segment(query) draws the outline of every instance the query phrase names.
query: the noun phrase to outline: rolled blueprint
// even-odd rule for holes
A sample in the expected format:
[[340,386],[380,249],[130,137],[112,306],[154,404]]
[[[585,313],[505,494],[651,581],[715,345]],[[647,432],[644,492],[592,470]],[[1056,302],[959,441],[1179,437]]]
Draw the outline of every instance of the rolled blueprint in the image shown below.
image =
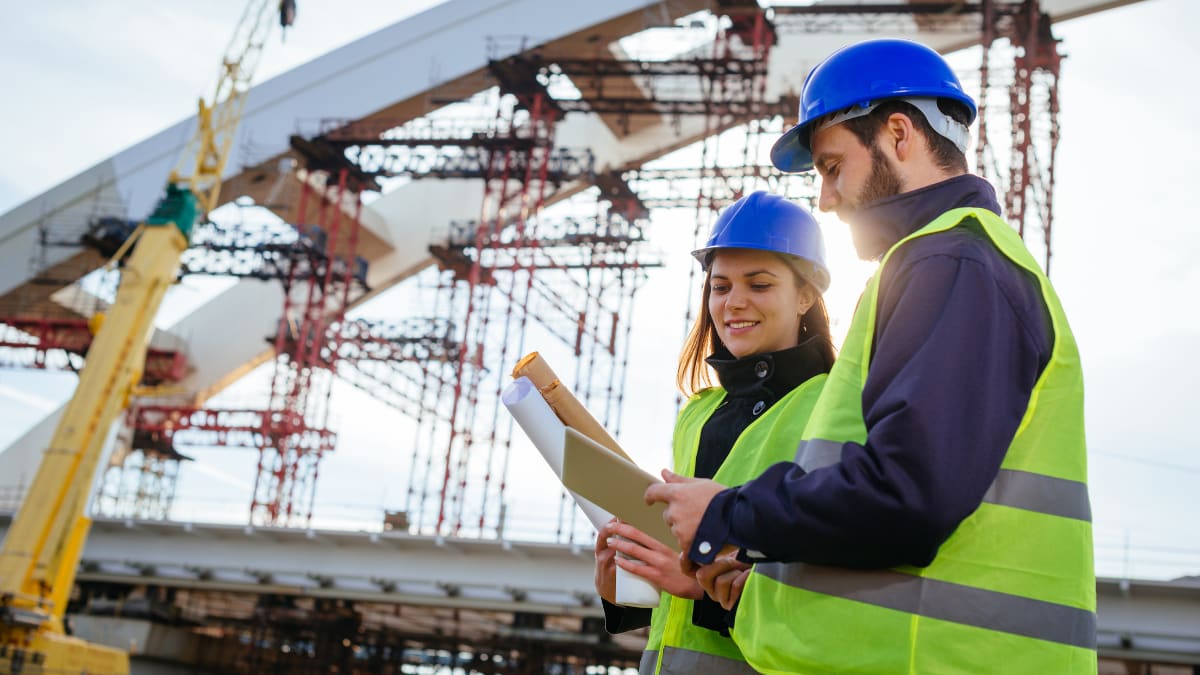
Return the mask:
[[512,374],[514,378],[526,377],[533,383],[562,422],[623,457],[630,459],[608,432],[561,382],[543,358],[535,351],[522,358],[514,368]]
[[[562,478],[564,435],[564,426],[528,378],[521,377],[510,384],[502,394],[502,401],[558,478]],[[591,502],[568,491],[597,530],[613,516]]]
[[[563,453],[565,432],[564,425],[528,377],[519,377],[505,389],[501,400],[558,478],[562,478]],[[618,604],[637,607],[657,607],[660,593],[648,582],[617,567],[616,572],[616,599]],[[585,515],[597,530],[612,518],[611,514],[573,492],[568,491]]]

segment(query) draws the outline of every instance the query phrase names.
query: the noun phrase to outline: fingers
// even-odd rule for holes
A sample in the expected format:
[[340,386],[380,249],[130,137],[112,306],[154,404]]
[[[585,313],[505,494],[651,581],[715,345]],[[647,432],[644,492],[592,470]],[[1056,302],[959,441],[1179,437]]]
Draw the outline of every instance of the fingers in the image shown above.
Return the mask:
[[687,576],[694,577],[699,567],[688,557],[686,548],[678,554],[678,565],[681,572]]
[[729,570],[715,577],[713,581],[714,591],[711,597],[720,604],[724,608],[728,610],[731,604],[729,600],[733,579],[742,572],[739,570]]
[[616,550],[607,546],[606,539],[602,533],[598,538],[595,560],[594,584],[597,592],[605,601],[615,602],[615,580],[616,568],[615,564]]
[[685,555],[690,549],[695,532],[694,526],[681,523],[677,515],[669,509],[663,515],[664,520],[668,526],[672,535],[679,544],[679,550]]
[[655,552],[635,542],[624,539],[620,537],[613,537],[609,543],[610,550],[620,554],[618,557],[622,557],[632,559],[643,562],[651,562]]
[[733,560],[729,558],[717,558],[712,563],[698,567],[695,574],[696,579],[709,594],[715,598],[715,579],[733,568]]
[[662,577],[662,573],[656,566],[637,559],[617,557],[614,560],[616,566],[621,568],[635,575],[653,583]]
[[750,569],[734,569],[719,575],[714,581],[714,593],[709,595],[727,611],[732,610],[737,603],[750,573]]
[[622,522],[618,519],[614,517],[601,526],[598,531],[599,538],[607,538],[612,536],[614,529],[622,525]]
[[[742,572],[748,572],[750,567],[731,556],[724,556],[716,559],[711,563],[700,567],[696,573],[696,579],[704,590],[715,600],[723,604],[728,601],[732,593],[734,583]],[[730,602],[730,606],[736,601],[736,597]],[[737,590],[740,596],[740,585]]]
[[594,551],[597,556],[601,555],[608,547],[608,543],[612,536],[611,533],[607,533],[603,530],[606,528],[602,528],[598,531],[594,547]]
[[730,594],[727,602],[722,602],[722,607],[728,611],[732,610],[739,600],[745,585],[750,575],[751,569],[746,569],[741,571],[734,579],[731,585]]
[[696,481],[696,479],[682,476],[673,472],[668,469],[664,469],[660,472],[665,482],[654,484],[648,487],[644,494],[644,499],[647,504],[652,504],[658,502],[669,502],[675,491],[672,486]]
[[672,491],[671,486],[666,483],[656,483],[649,486],[644,493],[644,500],[647,505],[651,505],[658,502],[668,502]]
[[601,554],[608,546],[608,542],[615,534],[614,529],[622,525],[621,521],[614,517],[598,529],[594,549],[597,555]]
[[611,528],[612,534],[618,537],[622,537],[636,543],[645,548],[654,550],[674,556],[672,549],[635,527],[626,523],[618,523]]
[[681,574],[672,560],[666,565],[659,565],[644,563],[634,560],[617,557],[615,563],[623,570],[646,581],[658,589],[679,597],[698,599],[703,596],[703,592],[698,583],[690,576]]
[[699,588],[690,575],[682,573],[675,553],[670,549],[649,549],[634,542],[615,537],[610,544],[610,549],[618,554],[613,561],[614,565],[618,566],[648,581],[658,587],[678,595],[681,589]]
[[643,546],[637,542],[624,539],[619,536],[614,536],[609,545],[611,550],[619,554],[618,558],[630,559],[664,569],[674,570],[677,565],[675,552],[671,549],[660,545],[654,548]]

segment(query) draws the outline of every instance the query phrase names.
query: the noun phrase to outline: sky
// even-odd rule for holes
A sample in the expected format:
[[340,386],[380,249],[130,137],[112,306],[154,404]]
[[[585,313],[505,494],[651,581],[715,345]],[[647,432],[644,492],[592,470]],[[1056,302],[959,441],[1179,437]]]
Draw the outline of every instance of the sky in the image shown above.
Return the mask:
[[[1200,320],[1192,308],[1200,291],[1200,236],[1189,213],[1194,157],[1200,156],[1200,140],[1190,117],[1200,103],[1200,93],[1183,73],[1200,60],[1200,49],[1189,29],[1200,24],[1200,5],[1189,0],[1150,0],[1058,25],[1065,55],[1060,82],[1062,136],[1058,153],[1052,278],[1077,337],[1085,369],[1087,428],[1098,572],[1106,576],[1169,578],[1200,572],[1200,443],[1191,424],[1198,411]],[[227,36],[239,15],[243,1],[157,3],[149,0],[109,3],[80,1],[61,3],[25,3],[0,23],[0,80],[6,83],[0,118],[0,213],[192,113],[198,94],[208,95]],[[396,476],[407,468],[404,454],[376,452],[381,443],[395,443],[396,423],[385,407],[349,386],[336,385],[336,421],[343,428],[340,450],[323,463],[318,508],[350,510],[394,502],[404,480],[364,482],[365,474]],[[431,4],[364,0],[338,2],[301,2],[297,23],[281,45],[276,38],[265,52],[258,79],[270,77]],[[645,448],[647,467],[665,461],[674,402],[670,385],[679,343],[672,338],[640,341],[632,354],[633,383],[652,411],[627,414],[623,444]],[[221,501],[222,494],[245,494],[253,477],[252,458],[228,449],[222,458],[188,464],[179,486],[188,517],[204,517],[223,507],[244,513],[246,501]],[[0,447],[69,394],[73,375],[0,369]],[[828,300],[835,317],[847,317],[871,267],[854,259],[844,224],[822,217],[835,281]],[[667,267],[646,284],[634,322],[649,321],[662,302],[679,303],[687,251],[666,250]],[[207,282],[189,281],[175,296],[202,296]],[[226,400],[253,396],[254,383],[230,391]],[[679,320],[666,333],[682,337]]]

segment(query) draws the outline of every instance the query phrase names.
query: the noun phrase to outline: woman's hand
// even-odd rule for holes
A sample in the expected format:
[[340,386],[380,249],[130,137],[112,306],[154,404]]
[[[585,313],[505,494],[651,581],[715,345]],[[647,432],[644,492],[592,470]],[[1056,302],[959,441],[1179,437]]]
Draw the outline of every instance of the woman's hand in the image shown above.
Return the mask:
[[751,569],[751,565],[738,561],[735,555],[721,555],[710,564],[702,566],[696,571],[696,578],[704,591],[727,611],[731,611],[738,601]]
[[[615,556],[615,565],[647,581],[656,588],[675,596],[694,600],[703,597],[703,590],[695,578],[685,574],[680,570],[679,555],[675,551],[634,527],[614,519],[602,528],[601,537],[607,531],[612,538],[608,543],[608,548],[623,555]],[[598,556],[597,570],[600,565]]]
[[615,559],[616,549],[609,547],[609,540],[614,536],[613,528],[621,522],[615,518],[600,527],[595,544],[595,569],[594,582],[597,593],[607,602],[615,604]]

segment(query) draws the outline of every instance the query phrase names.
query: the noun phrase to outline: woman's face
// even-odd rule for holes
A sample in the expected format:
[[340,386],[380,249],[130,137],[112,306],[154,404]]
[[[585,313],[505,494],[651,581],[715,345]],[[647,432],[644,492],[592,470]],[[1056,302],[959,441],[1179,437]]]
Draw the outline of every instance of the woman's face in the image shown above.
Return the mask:
[[807,283],[797,288],[796,277],[791,267],[775,253],[746,249],[721,249],[716,252],[711,267],[708,310],[719,337],[734,357],[738,358],[790,348],[797,345],[801,318],[816,300],[815,290]]

